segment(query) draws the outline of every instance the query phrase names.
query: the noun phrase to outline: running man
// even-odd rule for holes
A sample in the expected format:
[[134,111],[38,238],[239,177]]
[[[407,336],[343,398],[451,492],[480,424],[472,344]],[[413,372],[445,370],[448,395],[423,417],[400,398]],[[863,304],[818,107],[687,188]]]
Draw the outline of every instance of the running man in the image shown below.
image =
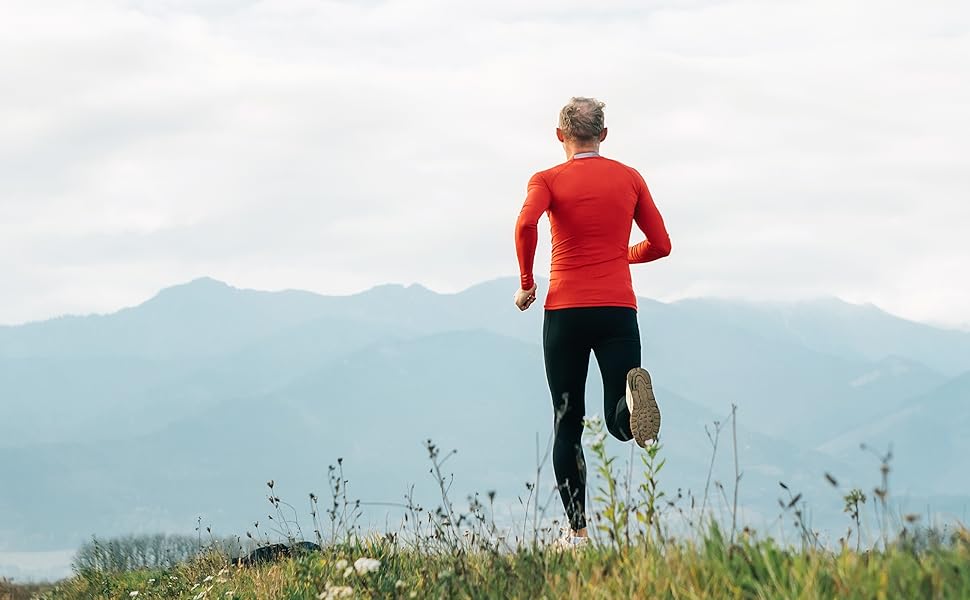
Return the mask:
[[[570,527],[558,544],[566,546],[582,545],[588,541],[585,507],[586,471],[581,442],[585,409],[584,395],[590,352],[594,353],[603,377],[605,423],[611,435],[622,441],[635,440],[642,448],[657,437],[661,420],[648,372],[640,367],[641,349],[630,263],[646,263],[669,255],[671,248],[668,233],[642,176],[635,169],[599,155],[600,144],[607,137],[603,103],[591,98],[575,97],[561,110],[556,134],[565,151],[567,162],[534,174],[528,182],[527,195],[516,224],[515,238],[521,281],[513,301],[522,312],[533,305],[537,292],[533,271],[539,217],[548,212],[552,239],[552,253],[549,287],[544,304],[543,339],[544,362],[554,410],[553,464],[557,482]],[[629,247],[633,221],[647,239]]]

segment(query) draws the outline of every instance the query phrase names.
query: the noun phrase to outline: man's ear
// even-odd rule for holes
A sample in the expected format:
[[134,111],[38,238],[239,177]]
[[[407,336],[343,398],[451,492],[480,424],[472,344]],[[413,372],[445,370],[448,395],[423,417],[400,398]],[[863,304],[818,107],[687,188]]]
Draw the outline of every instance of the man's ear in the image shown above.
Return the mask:
[[560,142],[564,142],[565,140],[564,135],[561,129],[562,128],[557,127],[556,130],[556,134],[557,138]]
[[599,137],[599,141],[602,142],[606,139],[608,131],[608,129],[604,128],[601,133]]

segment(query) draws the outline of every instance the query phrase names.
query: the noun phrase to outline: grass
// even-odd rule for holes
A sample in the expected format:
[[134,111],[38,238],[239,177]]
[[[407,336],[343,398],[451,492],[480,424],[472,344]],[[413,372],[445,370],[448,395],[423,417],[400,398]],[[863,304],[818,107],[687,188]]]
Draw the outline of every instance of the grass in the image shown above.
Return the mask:
[[18,584],[4,578],[0,577],[0,600],[26,600],[42,594],[51,590],[54,586],[51,584],[40,583]]
[[[331,504],[321,513],[316,495],[309,495],[314,539],[323,547],[322,551],[257,566],[236,566],[222,546],[215,543],[192,559],[168,567],[120,570],[78,561],[75,576],[49,589],[33,589],[33,597],[49,599],[144,599],[285,598],[289,599],[364,598],[650,598],[691,599],[970,598],[970,530],[962,526],[947,535],[918,527],[912,515],[896,521],[896,534],[889,536],[889,453],[881,457],[881,484],[873,490],[873,508],[878,510],[880,535],[863,548],[860,512],[868,497],[856,488],[844,494],[848,531],[836,550],[823,547],[804,519],[804,500],[781,482],[788,499],[780,501],[783,518],[790,519],[801,540],[796,546],[760,536],[737,522],[737,487],[742,478],[735,447],[734,503],[720,490],[732,513],[726,526],[702,512],[698,519],[683,510],[657,487],[664,463],[656,444],[641,455],[645,482],[632,489],[630,474],[623,480],[613,459],[605,450],[602,423],[590,419],[586,435],[598,487],[590,490],[592,543],[586,548],[561,553],[548,543],[551,532],[537,489],[545,459],[540,459],[519,526],[512,530],[496,527],[490,492],[487,506],[471,496],[468,511],[459,511],[447,494],[451,484],[443,468],[449,456],[428,440],[427,448],[441,503],[430,511],[408,500],[399,530],[363,536],[356,524],[361,503],[349,499],[341,461],[330,469]],[[287,540],[302,539],[303,531],[276,493],[270,480],[268,500],[275,508],[274,533]],[[673,535],[665,518],[676,512],[691,526],[690,534]],[[266,531],[245,534],[249,543],[270,541]],[[715,452],[722,425],[717,422],[710,438]],[[730,423],[734,432],[736,411],[731,410]],[[828,482],[838,489],[837,481],[827,474]]]
[[[965,598],[970,596],[970,537],[964,529],[952,545],[921,552],[900,547],[860,553],[847,547],[837,553],[781,548],[772,539],[758,540],[742,532],[732,546],[715,524],[700,542],[637,543],[625,547],[598,545],[578,551],[561,553],[545,548],[528,548],[515,552],[427,553],[405,549],[385,539],[376,538],[349,545],[331,546],[322,552],[254,568],[232,567],[219,555],[210,555],[168,570],[117,573],[83,572],[47,594],[46,598],[127,598],[137,591],[136,598],[319,598],[338,597],[379,598],[699,598]],[[381,561],[377,571],[358,573],[352,563],[363,556]]]

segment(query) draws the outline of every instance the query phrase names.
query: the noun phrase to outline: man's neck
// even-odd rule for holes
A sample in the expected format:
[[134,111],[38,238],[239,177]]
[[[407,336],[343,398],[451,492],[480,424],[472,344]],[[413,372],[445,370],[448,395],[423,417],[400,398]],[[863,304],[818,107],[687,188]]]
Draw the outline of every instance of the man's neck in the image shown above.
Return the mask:
[[599,154],[599,144],[592,145],[588,144],[584,145],[579,145],[575,146],[569,145],[564,145],[567,159],[572,159],[576,154],[591,153]]

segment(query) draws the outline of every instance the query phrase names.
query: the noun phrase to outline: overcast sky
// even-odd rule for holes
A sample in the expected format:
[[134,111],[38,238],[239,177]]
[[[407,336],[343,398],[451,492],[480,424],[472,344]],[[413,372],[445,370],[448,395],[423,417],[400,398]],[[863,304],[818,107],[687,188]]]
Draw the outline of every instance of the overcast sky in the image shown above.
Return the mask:
[[[208,275],[240,287],[348,293],[386,282],[418,282],[438,291],[456,291],[482,280],[517,274],[512,232],[530,174],[565,159],[553,133],[559,109],[573,94],[605,100],[610,133],[602,152],[641,170],[667,223],[674,249],[669,259],[633,268],[638,294],[665,300],[698,296],[785,299],[834,295],[920,320],[966,326],[970,321],[970,15],[967,2],[789,2],[453,1],[185,0],[3,0],[0,17],[0,323],[18,323],[68,313],[108,312],[143,301],[163,287]],[[548,274],[548,227],[542,223],[537,273]]]

